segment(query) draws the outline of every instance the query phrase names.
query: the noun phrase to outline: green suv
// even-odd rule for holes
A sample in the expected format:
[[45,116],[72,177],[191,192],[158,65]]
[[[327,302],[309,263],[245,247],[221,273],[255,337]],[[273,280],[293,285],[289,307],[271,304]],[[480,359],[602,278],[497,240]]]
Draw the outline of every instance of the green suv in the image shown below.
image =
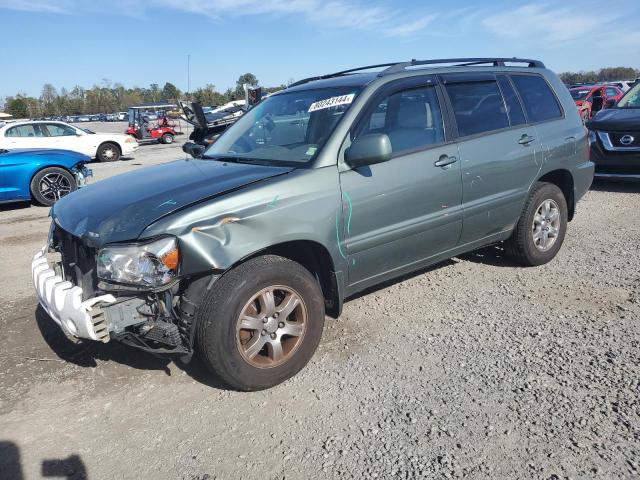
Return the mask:
[[536,60],[486,58],[415,61],[366,67],[300,81],[258,103],[196,159],[180,160],[103,180],[61,199],[51,210],[52,224],[48,244],[33,258],[33,278],[41,306],[70,335],[104,342],[115,340],[157,354],[179,355],[186,362],[196,352],[210,369],[231,388],[250,391],[271,387],[293,376],[310,360],[321,338],[325,316],[339,317],[344,300],[367,288],[483,246],[503,242],[511,257],[527,267],[548,263],[560,249],[577,203],[591,185],[595,166],[589,159],[588,136],[570,95],[557,77]]

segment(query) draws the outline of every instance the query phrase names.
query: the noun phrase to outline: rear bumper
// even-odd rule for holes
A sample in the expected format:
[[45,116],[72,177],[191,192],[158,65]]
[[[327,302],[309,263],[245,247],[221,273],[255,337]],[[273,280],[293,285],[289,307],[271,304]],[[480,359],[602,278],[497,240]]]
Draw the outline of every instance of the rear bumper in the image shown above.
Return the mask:
[[68,281],[63,280],[49,265],[45,255],[47,249],[45,245],[33,258],[31,267],[33,281],[40,305],[49,315],[66,333],[79,338],[84,338],[99,341],[108,342],[110,338],[106,318],[99,304],[110,304],[116,301],[115,297],[110,294],[100,296],[82,301],[82,289]]
[[121,147],[122,151],[122,155],[125,156],[133,154],[138,148],[139,146],[138,141],[131,143],[123,143]]

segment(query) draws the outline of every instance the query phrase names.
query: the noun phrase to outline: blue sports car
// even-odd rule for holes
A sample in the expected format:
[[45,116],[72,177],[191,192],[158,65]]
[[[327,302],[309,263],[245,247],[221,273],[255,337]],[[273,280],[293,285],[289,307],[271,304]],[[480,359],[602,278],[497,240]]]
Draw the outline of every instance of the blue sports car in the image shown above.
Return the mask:
[[41,205],[50,206],[62,197],[85,185],[87,177],[91,176],[92,172],[84,166],[91,160],[88,156],[73,151],[50,149],[22,149],[8,150],[0,149],[0,203],[33,200]]

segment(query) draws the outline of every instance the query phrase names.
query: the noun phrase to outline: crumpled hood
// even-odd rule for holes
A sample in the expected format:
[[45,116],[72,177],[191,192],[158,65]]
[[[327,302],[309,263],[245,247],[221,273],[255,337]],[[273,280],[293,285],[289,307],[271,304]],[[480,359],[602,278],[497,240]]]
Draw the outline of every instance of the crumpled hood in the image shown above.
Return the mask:
[[590,122],[587,123],[587,127],[592,130],[609,131],[640,131],[640,109],[634,108],[612,108],[599,111]]
[[51,210],[51,215],[60,227],[95,247],[99,247],[107,243],[136,240],[146,227],[158,219],[189,205],[199,202],[264,179],[288,173],[293,168],[227,163],[210,160],[190,160],[178,161],[137,170],[94,183],[59,200]]

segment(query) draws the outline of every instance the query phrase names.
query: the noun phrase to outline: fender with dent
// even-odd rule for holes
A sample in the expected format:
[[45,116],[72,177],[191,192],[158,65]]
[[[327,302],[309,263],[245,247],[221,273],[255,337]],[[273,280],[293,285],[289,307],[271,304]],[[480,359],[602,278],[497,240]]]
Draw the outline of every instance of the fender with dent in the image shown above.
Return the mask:
[[313,241],[325,247],[332,258],[335,272],[346,270],[347,260],[345,254],[342,204],[338,170],[334,167],[329,167],[295,170],[288,175],[274,177],[194,206],[186,208],[160,219],[146,228],[140,238],[147,238],[167,234],[175,235],[179,239],[181,254],[181,276],[191,276],[211,272],[225,271],[245,258],[272,246],[293,241]]

